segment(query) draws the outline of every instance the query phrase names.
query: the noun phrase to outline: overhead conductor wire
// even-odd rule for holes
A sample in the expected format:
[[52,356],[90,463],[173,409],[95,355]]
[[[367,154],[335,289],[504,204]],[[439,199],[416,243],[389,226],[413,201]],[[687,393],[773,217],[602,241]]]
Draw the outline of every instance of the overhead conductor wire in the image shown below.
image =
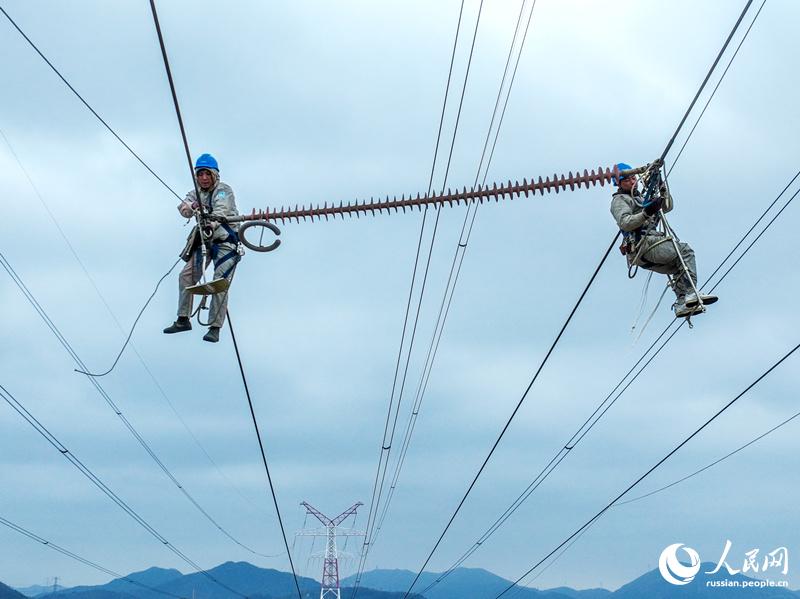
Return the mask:
[[[390,434],[389,427],[397,385],[403,348],[409,320],[410,310],[420,257],[421,248],[426,222],[428,208],[426,205],[421,225],[400,344],[396,364],[387,416],[368,516],[365,539],[362,546],[353,594],[354,599],[359,589],[361,577],[372,542],[372,533],[377,515],[388,465],[405,379],[405,374],[395,410],[394,422]],[[464,0],[462,0],[459,13],[440,118],[428,186],[428,194],[432,188],[446,110],[464,7]],[[441,209],[437,206],[437,213],[424,274],[405,366],[404,373],[407,373],[422,302],[434,242]],[[448,173],[458,127],[472,56],[471,51],[461,95],[461,100],[453,133],[446,172]],[[482,8],[481,2],[472,43],[473,50]],[[446,184],[447,174],[445,174],[443,188]]]
[[[116,316],[72,244],[31,178],[4,132],[0,129],[0,134],[8,146],[11,153],[70,250],[117,326],[124,332],[123,328]],[[154,172],[107,123],[52,64],[49,60],[21,29],[17,23],[0,7],[3,13],[22,36],[53,71],[80,100],[84,105],[141,164],[176,197],[180,198],[177,193],[168,186],[159,175]],[[201,451],[221,476],[241,498],[249,503],[253,502],[246,497],[233,484],[202,445],[175,407],[141,355],[134,346],[134,352],[161,395]],[[276,554],[264,554],[243,546],[247,551],[262,557],[276,557]]]
[[145,584],[116,572],[60,546],[44,538],[1,516],[0,517],[0,524],[26,537],[66,556],[74,560],[113,577],[119,580],[122,580],[138,587],[146,589],[155,593],[179,599],[188,599],[187,597],[174,594]]
[[[644,353],[595,411],[590,418],[581,428],[585,427],[591,419],[603,407],[603,410],[594,422],[583,431],[577,439],[569,446],[570,450],[577,444],[641,374],[643,370],[647,367],[664,348],[685,323],[678,326],[625,385],[609,405],[603,406],[631,373],[676,322],[672,321],[650,347]],[[786,201],[782,206],[716,282],[711,289],[711,293],[718,287],[768,230],[800,193],[799,187]],[[734,247],[716,268],[703,287],[707,286],[713,278],[723,267],[778,201],[788,190],[800,175],[799,170],[784,188],[762,213],[756,221],[737,243]],[[799,413],[784,421],[772,429],[722,458],[692,474],[653,492],[658,492],[694,476],[743,449],[794,419]],[[575,537],[564,549],[562,553],[568,549],[579,537]],[[614,506],[621,505],[629,502],[617,502]],[[535,483],[537,487],[541,481]]]
[[[405,431],[400,455],[397,460],[388,496],[378,526],[378,531],[382,527],[399,480],[424,396],[439,344],[444,326],[449,310],[449,301],[445,310],[445,299],[449,296],[450,302],[461,265],[453,278],[456,260],[460,253],[462,261],[468,239],[462,243],[464,230],[469,214],[469,204],[457,246],[435,323],[433,337],[429,345],[423,366],[421,377],[416,389],[414,402]],[[525,4],[523,0],[505,65],[492,115],[473,187],[477,185],[488,145],[494,125],[508,73],[510,63],[522,20]],[[504,115],[528,32],[536,0],[533,0],[506,96],[502,113]],[[502,121],[501,115],[494,139],[496,145]],[[494,149],[494,145],[486,169],[487,173]]]
[[[227,313],[227,319],[233,342],[237,360],[258,441],[261,454],[266,473],[271,494],[279,523],[284,544],[292,572],[298,598],[303,599],[286,534],[275,490],[269,469],[263,444],[253,406],[247,382],[229,313]],[[179,125],[190,172],[199,201],[200,195],[196,180],[187,138],[169,62],[154,0],[150,0],[150,5],[165,68]]]
[[[800,416],[800,411],[791,416],[743,445],[706,465],[668,484],[655,489],[642,495],[623,501],[618,501],[611,507],[615,508],[645,499],[669,489],[706,471],[740,452],[776,431]],[[525,584],[529,584],[540,577],[543,573],[555,564],[592,526],[585,528],[566,545],[560,551],[550,562]],[[513,596],[526,587],[521,585],[516,587],[509,593],[509,597]],[[595,520],[592,525],[596,524],[599,520]]]
[[94,109],[70,83],[22,30],[1,5],[0,10],[12,25],[50,68],[83,104],[104,126],[160,183],[178,199],[183,199],[128,145],[117,133]]
[[[439,537],[405,593],[404,598],[408,596],[435,552],[470,493],[522,404],[530,390],[559,341],[565,330],[589,289],[620,235],[618,231],[583,291],[535,374],[500,433],[467,489]],[[748,0],[743,10],[684,115],[661,155],[662,160],[667,154],[697,101],[715,68],[743,19],[753,0]]]
[[[644,494],[627,500],[615,502],[611,507],[615,508],[645,499],[669,489],[700,474],[740,452],[776,431],[800,416],[800,411],[791,416],[743,445],[706,465],[666,485],[657,488]],[[553,559],[532,578],[525,585],[529,584],[540,577],[543,573],[555,564],[589,529],[599,521],[599,518],[589,526],[585,528],[566,545],[560,551]],[[509,593],[509,597],[513,596],[526,587],[521,585],[516,587]]]
[[670,483],[636,497],[623,501],[619,501],[614,504],[614,508],[624,505],[645,499],[671,488],[696,476],[715,466],[747,448],[776,431],[800,416],[800,411],[796,413],[741,446],[706,465]]
[[[423,595],[443,580],[480,548],[545,480],[569,453],[597,423],[671,339],[676,334],[680,327],[676,329],[619,392],[609,404],[609,401],[633,372],[676,322],[672,321],[665,330],[661,333],[633,366],[622,378],[595,410],[528,486],[459,559],[422,590]],[[736,251],[800,174],[798,172],[749,229],[710,276],[709,281]],[[737,52],[758,16],[758,12],[737,49]],[[693,127],[693,133],[705,111],[705,107]],[[724,77],[735,57],[735,53],[721,77]],[[780,211],[759,235],[760,237],[780,213]],[[674,167],[680,157],[680,154],[671,166]],[[781,211],[793,200],[791,197]],[[721,78],[714,90],[718,89]]]
[[[240,541],[216,521],[189,492],[164,463],[149,444],[128,419],[106,391],[94,377],[86,377],[132,435],[161,470],[202,515],[223,534],[240,547],[254,554],[259,554]],[[0,264],[8,274],[62,346],[81,370],[88,370],[86,365],[49,316],[2,252],[0,252]]]
[[721,415],[762,380],[785,361],[800,348],[799,343],[781,357],[742,391],[726,404],[649,469],[626,488],[609,503],[544,557],[535,564],[520,577],[494,598],[497,599],[516,586],[518,582],[531,573],[540,565],[606,512],[619,500],[671,457]]
[[99,489],[110,499],[129,515],[132,519],[182,560],[215,583],[238,596],[245,598],[245,596],[224,584],[192,560],[163,536],[110,488],[50,432],[10,391],[0,384],[0,396],[49,443]]

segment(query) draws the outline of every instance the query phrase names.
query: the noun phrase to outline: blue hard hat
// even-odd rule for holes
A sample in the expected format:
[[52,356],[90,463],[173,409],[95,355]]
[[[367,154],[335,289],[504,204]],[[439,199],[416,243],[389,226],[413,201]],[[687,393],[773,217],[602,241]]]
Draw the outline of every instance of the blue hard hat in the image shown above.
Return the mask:
[[202,169],[206,169],[213,170],[219,172],[219,167],[216,159],[211,155],[206,153],[199,156],[195,164],[195,171]]
[[[620,171],[626,170],[630,170],[633,168],[631,165],[624,163],[618,163],[616,166],[619,172]],[[615,183],[617,184],[622,180],[623,180],[627,177],[623,176],[622,176],[618,178],[617,177],[613,177]]]

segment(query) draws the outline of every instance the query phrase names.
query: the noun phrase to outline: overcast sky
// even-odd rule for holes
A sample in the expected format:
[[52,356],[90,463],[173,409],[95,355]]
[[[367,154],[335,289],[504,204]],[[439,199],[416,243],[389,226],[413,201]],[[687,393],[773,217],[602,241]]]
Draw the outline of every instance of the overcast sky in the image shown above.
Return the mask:
[[[216,2],[172,0],[158,7],[193,156],[213,152],[242,210],[426,191],[460,1]],[[405,214],[283,226],[279,251],[245,256],[232,289],[230,307],[289,538],[303,523],[302,500],[332,516],[371,496],[422,215]],[[204,568],[232,559],[289,570],[227,328],[217,346],[202,342],[202,329],[170,337],[160,333],[175,318],[176,280],[170,276],[140,321],[133,342],[145,365],[129,350],[102,386],[190,493],[236,538],[272,558],[257,557],[231,542],[200,515],[134,440],[3,271],[0,380],[53,434],[168,539]],[[367,567],[418,569],[510,414],[614,233],[608,186],[481,206],[399,485]],[[157,281],[175,260],[188,231],[171,195],[95,120],[4,18],[0,24],[0,127],[47,205],[42,203],[4,140],[0,140],[3,199],[0,249],[87,365],[100,370],[110,365],[130,324]],[[661,153],[739,13],[743,2],[593,2],[538,0],[488,177],[491,182],[628,163],[642,165]],[[522,574],[798,342],[797,207],[793,203],[717,290],[721,301],[678,335],[521,509],[465,563],[513,579]],[[798,3],[769,0],[670,178],[676,207],[670,222],[696,251],[703,280],[796,172],[800,147]],[[734,563],[752,548],[800,550],[798,423],[793,422],[730,460],[650,499],[612,510],[534,585],[614,588],[655,566],[663,547],[681,541],[715,562],[730,538]],[[473,543],[562,446],[672,318],[665,300],[639,341],[631,332],[647,273],[628,281],[624,260],[615,249],[428,568],[442,571]],[[97,111],[180,195],[192,186],[147,1],[8,1],[1,4]],[[1,516],[123,574],[155,565],[190,570],[117,508],[4,403],[0,408]],[[667,484],[734,449],[797,411],[798,358],[794,356],[639,486],[642,492]],[[520,7],[519,0],[485,0],[447,186],[472,185]],[[19,587],[58,578],[66,586],[104,582],[107,577],[2,527],[0,581]],[[463,206],[442,211],[407,385],[415,390],[464,214]],[[443,136],[449,147],[479,2],[466,0]],[[309,540],[295,544],[295,563],[302,574],[319,578]],[[48,214],[50,210],[95,282],[90,282]],[[653,308],[665,280],[657,275],[649,292],[644,315]],[[397,430],[404,431],[413,397],[404,394]],[[800,586],[800,573],[790,560],[790,585]],[[442,187],[444,160],[439,162],[433,187]],[[366,525],[366,506],[355,524]]]

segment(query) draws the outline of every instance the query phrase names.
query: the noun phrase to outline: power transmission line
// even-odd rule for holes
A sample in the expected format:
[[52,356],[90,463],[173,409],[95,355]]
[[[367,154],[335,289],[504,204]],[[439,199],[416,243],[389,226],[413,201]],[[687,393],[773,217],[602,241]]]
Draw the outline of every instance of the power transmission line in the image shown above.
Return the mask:
[[[227,318],[239,367],[240,372],[254,425],[269,486],[280,527],[283,540],[296,588],[298,599],[303,599],[287,538],[275,490],[268,466],[264,448],[254,411],[246,378],[229,313],[227,313]],[[200,192],[194,170],[190,150],[173,79],[162,32],[154,0],[150,0],[150,6],[165,69],[181,134],[188,165],[198,201],[200,201]]]
[[[470,493],[517,412],[521,406],[529,391],[561,337],[582,300],[620,235],[618,231],[604,256],[560,331],[556,339],[537,370],[531,382],[504,426],[489,452],[446,525],[405,594],[404,599],[408,596],[435,552]],[[694,97],[676,129],[661,155],[662,160],[665,158],[702,92],[749,8],[753,0],[748,0],[745,6]]]
[[[423,365],[421,377],[416,389],[414,402],[405,431],[400,456],[398,457],[389,492],[378,527],[378,531],[382,527],[397,485],[405,460],[433,365],[449,309],[460,267],[454,281],[453,276],[456,260],[460,253],[462,259],[467,244],[462,242],[465,225],[469,216],[470,205],[468,204],[464,222],[446,284],[445,290],[435,323],[433,336],[429,345]],[[496,116],[522,19],[525,4],[523,0],[505,65],[482,153],[473,187],[477,184]],[[528,32],[536,0],[533,0],[505,100],[502,114],[504,115]],[[493,141],[496,146],[502,121],[502,115]],[[486,167],[487,173],[494,149],[494,145]],[[445,302],[449,291],[449,300],[445,311]]]
[[692,433],[631,484],[608,504],[562,542],[542,559],[535,564],[501,593],[494,598],[497,599],[511,589],[521,580],[527,576],[546,560],[599,518],[607,511],[620,499],[647,477],[727,410],[754,387],[800,348],[800,344],[797,344],[760,375],[741,392],[721,408]]
[[169,191],[180,200],[182,199],[118,134],[96,111],[70,83],[24,32],[1,5],[0,10],[12,25],[50,68],[82,103],[125,148]]
[[[796,413],[750,441],[699,469],[671,483],[644,494],[631,499],[615,503],[612,507],[618,507],[648,498],[654,495],[669,489],[700,474],[743,450],[781,428],[796,418],[800,416],[800,412]],[[561,557],[565,553],[588,531],[590,527],[586,527],[580,534],[575,537],[565,546],[561,550],[556,556],[529,581],[524,584],[526,586],[541,576],[544,572],[555,564]],[[522,589],[524,586],[518,586],[511,592],[510,596]],[[592,524],[597,524],[597,520]]]
[[615,246],[619,233],[613,239],[583,290],[535,373],[528,386],[517,403],[511,414],[471,482],[462,498],[444,528],[426,559],[405,594],[404,599],[408,596],[452,524],[499,444],[526,398],[528,393],[539,376],[572,319],[599,273],[608,256]]
[[72,559],[115,578],[156,593],[178,599],[188,599],[188,598],[159,589],[152,587],[140,582],[122,575],[99,564],[81,556],[46,539],[1,516],[0,517],[0,523],[10,529],[30,539],[64,555]]
[[10,391],[0,384],[0,396],[52,446],[74,466],[93,484],[100,490],[152,536],[190,566],[223,588],[245,599],[245,596],[222,583],[192,560],[163,536],[109,487],[50,432]]
[[667,175],[669,175],[682,154],[686,146],[693,135],[699,123],[709,106],[732,64],[758,18],[767,1],[763,1],[730,59],[718,82],[716,84],[687,137],[684,141],[672,165],[668,171]]
[[799,411],[788,418],[734,450],[717,459],[697,470],[681,478],[647,493],[628,500],[617,502],[614,507],[617,507],[638,501],[647,498],[664,491],[700,474],[740,452],[784,426],[793,420],[800,416]]
[[[224,535],[237,545],[251,553],[259,553],[240,541],[218,522],[210,514],[193,496],[164,463],[155,451],[128,419],[99,382],[93,377],[86,377],[127,429],[161,470],[198,511],[215,527]],[[89,370],[83,361],[55,324],[19,275],[2,252],[0,252],[0,263],[34,309],[78,367],[85,372]]]
[[[607,403],[625,381],[674,324],[673,320],[656,339],[627,373],[622,378],[568,442],[561,447],[550,461],[528,486],[462,556],[423,590],[424,594],[450,575],[458,567],[480,548],[545,480],[569,453],[597,423],[673,337],[684,323],[680,324],[657,350],[619,392],[610,403]],[[713,272],[709,280],[716,274],[741,245],[760,222],[800,175],[800,170],[772,202]],[[786,203],[737,261],[740,260],[794,198],[795,194]],[[703,116],[701,114],[696,123],[695,128]],[[678,156],[672,166],[677,164]],[[723,280],[721,278],[714,288]],[[734,265],[726,273],[730,272]]]
[[[444,571],[420,593],[424,594],[444,580],[480,548],[485,545],[486,541],[491,537],[549,476],[627,390],[680,330],[685,322],[681,322],[664,341],[653,354],[651,351],[677,322],[673,319],[627,372],[566,443],[564,443],[543,469],[536,476],[526,488],[458,560]],[[771,203],[718,266],[709,278],[709,282],[714,276],[731,257],[789,188],[800,175],[799,170],[787,185]],[[791,203],[800,193],[799,189],[786,202],[713,287],[716,288]],[[630,375],[641,365],[640,369],[629,379]]]
[[[0,134],[3,138],[11,154],[21,170],[38,200],[46,212],[100,300],[119,329],[125,335],[125,331],[116,315],[61,225],[27,170],[4,131],[0,128]],[[166,403],[197,446],[227,485],[241,497],[246,503],[255,504],[237,488],[208,452],[183,418],[157,379],[142,355],[138,351],[135,345],[131,343],[131,348],[161,397]],[[264,557],[278,557],[274,554],[265,554],[250,551],[251,553]]]
[[[359,590],[361,577],[372,542],[372,534],[388,465],[389,455],[396,425],[396,417],[390,436],[388,433],[395,395],[412,300],[428,211],[426,205],[421,225],[402,331],[400,345],[397,356],[395,370],[377,469],[368,514],[365,539],[359,559],[353,594],[353,599]],[[462,0],[452,49],[445,91],[443,99],[434,152],[429,178],[428,193],[431,191],[436,167],[453,70],[463,14],[464,0]],[[426,265],[413,328],[412,340],[409,344],[405,370],[407,372],[424,292],[424,288],[428,270]],[[440,213],[437,207],[437,217],[431,241],[431,251]],[[450,155],[451,156],[457,130],[458,119],[452,136]],[[462,90],[462,102],[469,71],[468,66]],[[399,412],[400,396],[395,414]],[[430,252],[426,263],[430,264]],[[404,373],[403,386],[406,379]],[[476,21],[476,35],[478,24]]]

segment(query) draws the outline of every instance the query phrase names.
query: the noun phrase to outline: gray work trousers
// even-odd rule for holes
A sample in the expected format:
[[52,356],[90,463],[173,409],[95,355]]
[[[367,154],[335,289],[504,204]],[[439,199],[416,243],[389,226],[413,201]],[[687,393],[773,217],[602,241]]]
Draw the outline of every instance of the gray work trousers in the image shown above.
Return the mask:
[[[186,288],[200,282],[203,273],[202,264],[202,248],[197,248],[192,257],[186,264],[179,275],[179,294],[178,317],[191,317],[193,306],[193,295],[187,292]],[[237,252],[237,245],[233,243],[217,243],[212,245],[210,256],[214,263],[214,279],[225,278],[230,282],[240,257]],[[212,295],[209,317],[209,327],[222,327],[225,321],[229,289],[224,292]]]
[[648,235],[642,241],[645,247],[640,256],[639,263],[641,267],[661,274],[674,275],[674,292],[679,300],[693,292],[692,282],[696,285],[697,277],[695,254],[691,247],[686,242],[677,242],[682,257],[691,280],[686,276],[672,241],[662,236]]

